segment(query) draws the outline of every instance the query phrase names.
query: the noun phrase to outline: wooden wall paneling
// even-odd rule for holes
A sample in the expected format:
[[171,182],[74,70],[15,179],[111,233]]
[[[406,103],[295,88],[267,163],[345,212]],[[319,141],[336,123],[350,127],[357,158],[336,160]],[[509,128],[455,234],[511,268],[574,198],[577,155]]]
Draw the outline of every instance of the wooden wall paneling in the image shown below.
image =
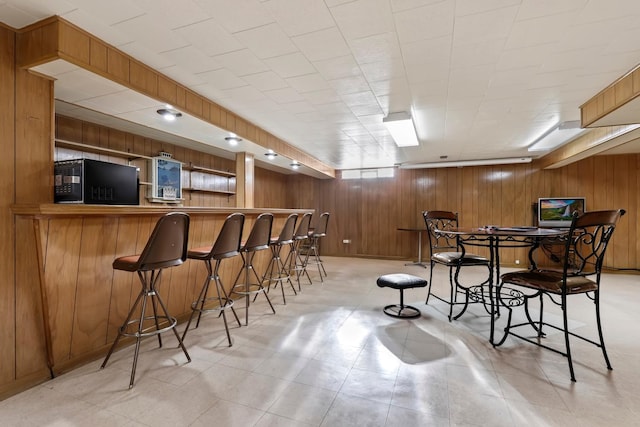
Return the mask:
[[16,139],[15,150],[15,163],[16,203],[40,203],[53,201],[53,146],[52,142],[53,134],[53,82],[23,70],[16,69],[16,96],[15,135]]
[[46,252],[46,262],[44,269],[46,298],[49,304],[49,322],[51,330],[53,359],[56,364],[65,361],[69,358],[73,328],[73,319],[74,307],[68,305],[75,300],[77,278],[80,258],[82,219],[50,219],[49,229]]
[[161,99],[166,100],[169,104],[173,105],[177,104],[177,87],[176,83],[169,79],[165,77],[160,75],[158,78],[158,97]]
[[[15,62],[18,67],[22,67],[28,64],[31,66],[40,64],[57,58],[58,42],[59,23],[55,17],[51,17],[29,26],[17,33],[16,38]],[[11,58],[12,64],[15,58]]]
[[[39,241],[34,225],[35,220],[28,218],[16,218],[16,235],[21,243],[17,248],[15,261],[16,277],[16,282],[21,284],[15,288],[15,299],[7,300],[11,302],[15,301],[15,328],[10,328],[15,340],[3,346],[15,351],[15,365],[11,364],[10,368],[15,368],[15,378],[22,378],[37,372],[48,372],[47,353],[44,330],[44,320],[41,294],[39,268],[39,251],[37,245]],[[14,308],[12,307],[8,312],[14,314]],[[3,365],[11,359],[3,359]]]
[[[636,181],[633,179],[634,171],[631,167],[635,164],[634,159],[635,155],[617,155],[615,156],[608,156],[612,159],[613,181],[613,189],[612,193],[613,199],[608,209],[618,209],[622,208],[628,211],[628,207],[630,204],[630,194],[634,194],[638,191],[629,191],[630,185]],[[626,215],[619,221],[617,229],[612,240],[613,250],[608,254],[609,258],[608,263],[611,263],[613,259],[621,265],[630,265],[631,260],[630,255],[630,247],[634,246],[629,238],[630,235],[636,235],[630,233],[630,224],[629,217]]]
[[[5,163],[0,170],[0,233],[3,237],[0,241],[0,251],[3,255],[0,259],[0,276],[4,279],[0,280],[0,324],[4,325],[0,330],[0,397],[3,384],[7,384],[15,379],[16,325],[15,296],[16,274],[14,261],[16,238],[13,217],[10,208],[15,199],[15,164],[11,161]],[[4,156],[10,159],[14,159],[15,147],[15,69],[14,65],[15,47],[15,34],[6,28],[0,26],[0,93],[6,95],[0,97],[0,149]]]
[[117,218],[84,218],[82,226],[82,233],[80,247],[81,258],[79,262],[76,289],[74,315],[70,357],[73,358],[89,352],[103,344],[108,331],[109,311],[113,273],[111,264],[115,257],[117,238],[118,222]]
[[[206,269],[203,262],[191,261],[184,267],[188,269],[188,274],[184,284],[185,289],[184,294],[184,298],[181,312],[189,312],[191,303],[194,302],[202,286],[206,273]],[[204,225],[204,217],[200,216],[192,216],[190,220],[189,248],[207,246],[214,241],[208,242],[203,231]]]
[[[136,274],[119,270],[113,270],[111,284],[109,287],[110,295],[108,306],[109,310],[107,332],[103,339],[102,344],[107,345],[113,342],[117,336],[118,330],[124,321],[133,303],[132,295],[136,295],[139,290],[139,280]],[[116,243],[114,255],[111,264],[117,257],[138,254],[137,250],[139,246],[138,239],[138,231],[141,225],[141,219],[137,217],[131,218],[120,218],[115,226]]]
[[64,116],[56,115],[55,118],[55,133],[57,138],[77,142],[83,142],[82,129],[82,123],[74,119],[69,118]]

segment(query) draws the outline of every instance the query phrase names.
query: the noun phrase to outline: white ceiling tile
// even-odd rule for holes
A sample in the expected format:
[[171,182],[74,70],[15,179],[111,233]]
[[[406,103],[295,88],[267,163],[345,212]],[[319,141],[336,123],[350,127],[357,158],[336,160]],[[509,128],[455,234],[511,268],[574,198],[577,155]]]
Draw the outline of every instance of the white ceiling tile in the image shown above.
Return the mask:
[[123,32],[154,53],[162,52],[174,49],[188,45],[188,42],[171,30],[161,26],[159,22],[152,16],[147,14],[143,14],[117,23],[112,25],[114,29]]
[[287,83],[295,90],[302,95],[306,92],[310,92],[329,89],[330,87],[326,80],[321,76],[317,73],[299,76],[286,79]]
[[473,14],[481,13],[498,9],[515,5],[520,5],[523,0],[485,0],[481,1],[475,0],[456,0],[456,16],[463,16]]
[[63,14],[62,17],[81,28],[85,29],[90,28],[93,35],[103,40],[107,41],[112,45],[118,47],[126,43],[132,43],[134,40],[131,35],[123,33],[102,20],[99,15],[93,15],[81,9],[75,9]]
[[291,88],[285,88],[281,89],[266,91],[265,92],[266,95],[277,103],[281,104],[304,101],[304,98],[297,92]]
[[287,82],[279,76],[273,71],[267,71],[263,72],[242,76],[244,80],[258,90],[263,91],[285,88],[288,87]]
[[144,14],[144,10],[139,8],[128,0],[111,0],[107,2],[88,0],[73,0],[71,3],[88,14],[96,17],[105,25],[113,25],[136,17]]
[[[575,19],[575,15],[568,13],[559,15],[555,15],[515,22],[504,49],[518,49],[552,43],[558,43],[567,31],[567,27],[571,25]],[[544,31],[540,31],[543,27]]]
[[565,0],[561,1],[549,0],[523,0],[519,8],[517,19],[519,21],[532,19],[565,13],[569,12],[575,15],[579,15],[585,8],[585,7],[589,2],[589,0]]
[[302,35],[293,37],[292,39],[302,53],[311,61],[320,61],[332,58],[344,56],[351,53],[342,35],[335,26],[325,29]]
[[203,80],[208,83],[213,83],[215,88],[222,90],[227,89],[239,87],[246,85],[247,83],[242,79],[237,76],[229,70],[225,68],[221,69],[199,73],[196,75]]
[[272,0],[266,3],[273,16],[286,34],[289,36],[295,36],[327,28],[335,25],[333,18],[327,6],[323,0]]
[[398,58],[402,58],[402,54],[398,40],[395,32],[388,32],[350,41],[351,48],[356,59],[359,64],[365,64]]
[[228,99],[229,98],[233,99],[236,102],[245,103],[249,103],[266,98],[266,96],[260,91],[251,86],[242,86],[242,87],[227,89],[223,91],[224,93],[223,97]]
[[240,76],[258,73],[268,71],[268,66],[247,49],[240,50],[223,54],[214,56],[213,58],[234,74]]
[[376,97],[387,96],[385,95],[403,97],[408,96],[411,92],[409,85],[406,78],[404,76],[386,80],[382,80],[374,82],[371,82],[370,86],[372,91]]
[[46,12],[28,11],[22,8],[17,8],[10,4],[0,4],[0,22],[1,22],[13,28],[18,29],[22,28],[32,23],[49,16]]
[[369,104],[376,103],[376,99],[374,95],[371,91],[365,91],[361,92],[346,94],[342,94],[341,98],[345,104],[351,107],[359,105],[365,105]]
[[509,34],[519,9],[518,5],[470,15],[456,17],[455,24],[455,31],[454,44],[478,43],[495,39],[505,39]]
[[[159,53],[160,55],[168,59],[168,61],[179,66],[190,74],[195,74],[222,68],[222,64],[211,57],[204,54],[194,46],[191,45]],[[165,67],[155,67],[160,69]]]
[[277,57],[265,59],[264,62],[275,72],[282,78],[288,78],[312,73],[316,71],[312,64],[308,61],[306,57],[299,52],[285,55]]
[[239,50],[243,48],[242,44],[231,34],[227,33],[214,19],[209,19],[190,25],[175,29],[174,32],[178,34],[185,40],[202,51],[205,55],[212,56]]
[[371,89],[368,83],[362,76],[353,76],[332,80],[330,80],[329,83],[334,89],[340,95],[360,92]]
[[296,46],[282,30],[278,24],[273,23],[235,33],[234,35],[236,39],[250,49],[258,58],[263,59],[282,55],[296,52],[298,50]]
[[406,73],[405,72],[404,65],[401,58],[389,58],[385,60],[373,63],[362,64],[361,67],[363,73],[366,79],[371,83],[383,80],[388,80],[396,78],[405,78]]
[[313,62],[313,65],[326,80],[331,80],[346,77],[358,76],[362,74],[359,66],[352,55],[346,55],[344,56],[336,57]]
[[136,6],[150,15],[157,19],[159,24],[168,29],[174,29],[182,27],[202,21],[210,17],[201,7],[192,0],[181,0],[178,2],[174,0],[135,0]]
[[331,7],[331,12],[345,38],[349,41],[381,33],[385,33],[394,31],[394,24],[390,6],[388,0],[356,0],[335,7]]
[[394,14],[395,24],[396,30],[401,44],[408,43],[420,40],[437,38],[453,34],[454,26],[454,17],[455,3],[451,1],[445,1],[430,5]]
[[493,39],[463,44],[456,44],[454,47],[451,62],[451,68],[455,69],[480,65],[495,64],[500,60],[506,39]]
[[142,62],[150,67],[158,70],[176,65],[174,61],[169,58],[164,56],[160,53],[150,51],[147,46],[139,42],[135,41],[123,44],[119,46],[120,50],[134,58],[141,58],[141,63]]
[[266,25],[275,21],[269,10],[260,2],[256,0],[193,0],[197,4],[211,16],[215,18],[220,24],[232,34],[241,31]]

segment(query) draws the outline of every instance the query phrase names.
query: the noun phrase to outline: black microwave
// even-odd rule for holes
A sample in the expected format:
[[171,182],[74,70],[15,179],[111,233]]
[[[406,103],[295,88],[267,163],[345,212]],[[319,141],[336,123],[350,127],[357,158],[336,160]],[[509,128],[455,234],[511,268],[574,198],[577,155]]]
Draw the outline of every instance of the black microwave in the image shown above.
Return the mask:
[[136,167],[89,159],[76,159],[72,160],[57,161],[54,164],[54,203],[76,203],[114,205],[139,205],[139,193],[138,189],[139,183],[138,171]]

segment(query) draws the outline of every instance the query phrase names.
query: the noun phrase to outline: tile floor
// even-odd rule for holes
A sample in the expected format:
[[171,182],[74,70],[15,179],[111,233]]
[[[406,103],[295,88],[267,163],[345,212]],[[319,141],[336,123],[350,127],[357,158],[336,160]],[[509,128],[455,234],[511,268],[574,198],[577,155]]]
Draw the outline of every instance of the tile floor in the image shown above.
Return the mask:
[[[424,306],[425,288],[407,291],[406,301],[419,307],[423,316],[414,320],[397,320],[383,314],[381,308],[398,300],[398,291],[375,286],[377,276],[398,271],[428,277],[428,270],[417,266],[404,266],[404,262],[328,257],[324,259],[329,276],[322,285],[315,273],[313,285],[303,283],[303,292],[282,305],[280,291],[271,293],[278,314],[272,315],[263,298],[250,308],[250,325],[232,328],[233,347],[228,348],[221,319],[213,315],[205,316],[199,329],[190,331],[185,342],[193,360],[189,364],[169,334],[164,349],[156,348],[157,340],[147,339],[143,344],[134,389],[128,390],[132,347],[116,352],[105,370],[99,370],[100,359],[0,403],[0,426],[18,426],[332,426],[640,426],[640,333],[639,322],[640,275],[610,274],[605,276],[602,312],[608,348],[614,371],[607,371],[598,348],[576,342],[573,346],[577,383],[570,382],[565,358],[523,342],[509,339],[502,348],[495,349],[487,342],[489,319],[481,306],[475,305],[459,321],[447,322],[445,305],[435,300]],[[592,330],[592,304],[581,300],[569,314],[573,324],[582,330]],[[434,290],[442,294],[448,289],[446,269],[437,266],[434,272]],[[547,340],[557,342],[561,335],[552,333]],[[468,275],[471,281],[480,271]],[[239,316],[244,314],[239,302]]]

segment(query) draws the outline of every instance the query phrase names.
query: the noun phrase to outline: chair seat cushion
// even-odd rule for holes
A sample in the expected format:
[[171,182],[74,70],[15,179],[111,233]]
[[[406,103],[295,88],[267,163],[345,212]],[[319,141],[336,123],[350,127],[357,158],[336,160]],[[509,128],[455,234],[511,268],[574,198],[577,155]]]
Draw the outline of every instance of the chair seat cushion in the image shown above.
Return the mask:
[[[460,263],[460,259],[462,256],[462,252],[440,252],[432,254],[432,260],[438,263],[448,265],[456,265]],[[489,260],[486,258],[475,254],[469,253],[465,253],[461,263],[464,265],[485,265],[489,264]]]
[[114,260],[112,266],[114,269],[128,271],[137,271],[137,265],[140,255],[131,255],[127,256],[120,257]]
[[212,249],[212,246],[202,246],[204,247],[200,247],[189,249],[187,254],[188,258],[195,259],[199,259],[199,260],[208,258]]
[[[533,289],[537,289],[556,294],[561,294],[562,290],[563,276],[562,272],[555,271],[533,270],[535,271],[524,270],[514,272],[506,273],[501,276],[502,282],[516,285]],[[582,276],[569,276],[567,279],[567,294],[575,294],[593,291],[597,289],[597,285],[594,281]]]
[[396,273],[394,274],[389,274],[381,276],[377,279],[377,285],[380,287],[389,287],[395,289],[403,289],[410,288],[423,287],[427,286],[428,282],[423,278],[403,273]]

